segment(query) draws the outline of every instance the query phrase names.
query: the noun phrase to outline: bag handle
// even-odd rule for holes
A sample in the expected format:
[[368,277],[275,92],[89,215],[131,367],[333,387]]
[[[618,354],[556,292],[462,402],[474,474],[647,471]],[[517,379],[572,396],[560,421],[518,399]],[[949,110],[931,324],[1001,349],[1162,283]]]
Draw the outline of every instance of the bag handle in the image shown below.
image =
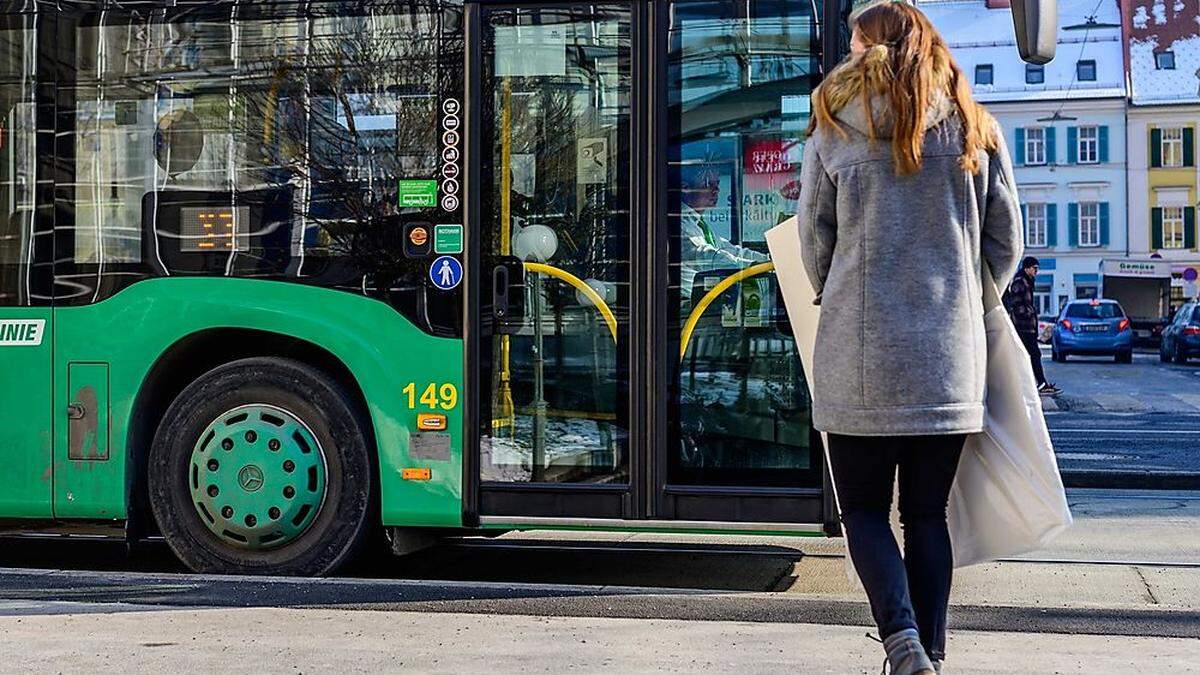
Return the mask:
[[985,314],[1002,304],[1001,296],[988,263],[981,255],[981,274],[983,305],[984,312]]

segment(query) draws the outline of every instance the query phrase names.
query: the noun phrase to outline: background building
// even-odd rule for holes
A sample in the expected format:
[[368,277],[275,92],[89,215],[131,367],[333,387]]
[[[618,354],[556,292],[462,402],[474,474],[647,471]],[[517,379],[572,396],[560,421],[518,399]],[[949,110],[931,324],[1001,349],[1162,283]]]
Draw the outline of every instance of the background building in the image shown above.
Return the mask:
[[1047,66],[1028,65],[1018,57],[1011,29],[1011,14],[1007,0],[932,0],[919,5],[947,39],[957,61],[971,81],[976,98],[987,106],[1003,127],[1013,159],[1025,220],[1026,251],[1043,261],[1036,294],[1043,315],[1052,315],[1069,299],[1095,297],[1099,290],[1099,269],[1101,259],[1125,256],[1130,242],[1126,202],[1126,96],[1119,10],[1116,0],[1059,0],[1059,37],[1057,57]]
[[1197,293],[1196,275],[1200,272],[1196,215],[1198,179],[1195,134],[1200,115],[1200,16],[1196,3],[1168,2],[1161,0],[1122,0],[1127,52],[1131,106],[1128,113],[1130,233],[1130,252],[1133,257],[1159,256],[1172,262],[1172,303],[1177,306]]

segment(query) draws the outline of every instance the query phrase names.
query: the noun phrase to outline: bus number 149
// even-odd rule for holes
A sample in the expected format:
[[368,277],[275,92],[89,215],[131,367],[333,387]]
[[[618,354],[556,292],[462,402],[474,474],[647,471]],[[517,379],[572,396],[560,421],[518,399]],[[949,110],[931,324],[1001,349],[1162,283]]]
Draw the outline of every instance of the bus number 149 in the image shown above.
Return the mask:
[[435,383],[429,383],[417,398],[417,383],[410,382],[402,391],[407,397],[408,409],[414,409],[418,407],[418,401],[422,406],[432,409],[452,410],[456,407],[458,396],[457,388],[452,383],[444,383],[439,386]]

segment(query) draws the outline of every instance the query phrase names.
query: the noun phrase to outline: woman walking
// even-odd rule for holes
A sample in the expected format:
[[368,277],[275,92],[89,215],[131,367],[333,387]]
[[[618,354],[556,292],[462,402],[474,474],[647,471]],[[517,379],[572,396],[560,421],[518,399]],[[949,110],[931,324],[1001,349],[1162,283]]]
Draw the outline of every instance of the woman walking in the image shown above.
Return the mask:
[[[893,674],[930,673],[941,668],[953,561],[946,521],[947,498],[966,436],[983,429],[986,350],[982,305],[982,261],[987,261],[993,281],[1002,284],[1014,274],[1022,246],[1018,198],[1010,161],[997,122],[971,98],[968,82],[952,59],[945,42],[921,12],[905,2],[891,1],[870,6],[853,17],[852,53],[813,94],[813,120],[803,158],[799,222],[806,268],[821,306],[812,377],[814,425],[829,434],[831,468],[850,554],[867,592]],[[889,527],[890,503],[897,469],[904,550],[903,557]]]

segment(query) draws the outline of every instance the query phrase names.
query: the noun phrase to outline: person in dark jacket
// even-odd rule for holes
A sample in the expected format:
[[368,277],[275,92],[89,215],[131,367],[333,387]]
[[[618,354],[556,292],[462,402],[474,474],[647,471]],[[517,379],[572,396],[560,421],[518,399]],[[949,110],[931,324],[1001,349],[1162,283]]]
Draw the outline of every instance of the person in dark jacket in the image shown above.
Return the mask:
[[1044,395],[1056,395],[1062,393],[1061,389],[1046,380],[1042,364],[1042,356],[1038,341],[1038,313],[1034,297],[1035,281],[1040,265],[1037,258],[1030,256],[1025,258],[1004,296],[1004,303],[1019,336],[1030,356],[1032,367],[1037,383],[1039,392]]

